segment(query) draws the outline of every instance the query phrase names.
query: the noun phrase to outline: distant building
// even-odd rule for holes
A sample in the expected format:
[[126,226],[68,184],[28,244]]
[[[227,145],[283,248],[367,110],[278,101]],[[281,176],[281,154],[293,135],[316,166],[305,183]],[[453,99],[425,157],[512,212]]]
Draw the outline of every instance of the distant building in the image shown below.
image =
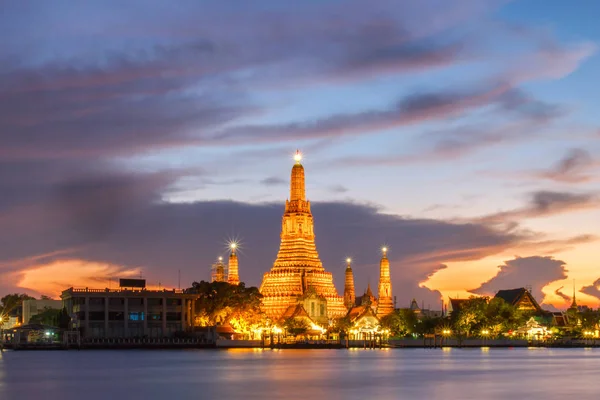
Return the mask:
[[193,318],[195,307],[196,294],[186,294],[180,291],[172,290],[148,290],[144,288],[98,289],[77,289],[71,288],[62,292],[61,298],[67,311],[71,317],[71,329],[80,331],[84,338],[170,337],[175,333],[191,329],[193,325]]
[[459,311],[463,303],[464,303],[469,300],[467,299],[449,298],[448,306],[447,315],[451,317],[452,313],[457,312]]
[[410,305],[409,309],[414,312],[414,313],[418,319],[433,318],[438,318],[443,316],[443,312],[440,310],[441,311],[427,309],[419,307],[418,303],[417,303],[416,299],[413,298]]
[[29,324],[32,317],[42,312],[46,309],[52,309],[59,310],[63,308],[63,304],[62,300],[58,300],[44,299],[40,300],[34,299],[27,300],[23,300],[22,305],[22,311],[23,325]]
[[509,304],[513,305],[515,307],[519,310],[524,311],[529,311],[537,313],[543,313],[542,309],[530,292],[525,288],[515,288],[517,289],[503,290],[499,290],[496,294],[494,298],[500,298]]

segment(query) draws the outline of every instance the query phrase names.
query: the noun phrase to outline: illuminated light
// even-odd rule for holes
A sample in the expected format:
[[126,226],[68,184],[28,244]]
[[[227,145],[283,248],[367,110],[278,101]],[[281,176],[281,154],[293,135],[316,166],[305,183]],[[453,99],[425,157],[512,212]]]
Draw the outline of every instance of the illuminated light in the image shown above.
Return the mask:
[[218,259],[220,261],[224,260],[223,259],[223,257],[219,256]]
[[237,247],[237,243],[233,242],[231,243],[230,244],[230,248],[231,250],[235,250]]
[[351,258],[347,258],[346,261],[349,265],[350,264],[352,260]]
[[294,160],[299,164],[301,162],[302,158],[302,154],[298,149],[294,155]]
[[382,246],[382,251],[385,255],[386,252],[387,254],[388,248],[384,246],[383,248]]

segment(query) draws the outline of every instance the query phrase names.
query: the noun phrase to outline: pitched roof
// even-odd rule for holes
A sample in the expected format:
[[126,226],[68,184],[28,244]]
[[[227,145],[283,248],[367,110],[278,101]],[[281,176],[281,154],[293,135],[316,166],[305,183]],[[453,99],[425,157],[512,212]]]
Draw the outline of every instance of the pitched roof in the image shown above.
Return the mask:
[[351,308],[346,316],[353,322],[360,318],[364,316],[372,316],[376,318],[377,318],[375,313],[370,305],[364,305],[356,306]]
[[299,304],[291,305],[287,308],[283,314],[280,319],[283,320],[287,320],[285,319],[300,317],[307,318],[312,320],[309,315],[304,308],[302,304],[298,303]]
[[541,311],[541,308],[535,299],[531,294],[526,288],[515,288],[517,289],[500,290],[496,293],[495,298],[500,298],[512,305],[516,307],[520,301],[525,297],[529,298],[536,310]]
[[469,300],[467,299],[461,299],[455,298],[457,299],[449,298],[452,311],[458,311],[463,303],[467,301]]

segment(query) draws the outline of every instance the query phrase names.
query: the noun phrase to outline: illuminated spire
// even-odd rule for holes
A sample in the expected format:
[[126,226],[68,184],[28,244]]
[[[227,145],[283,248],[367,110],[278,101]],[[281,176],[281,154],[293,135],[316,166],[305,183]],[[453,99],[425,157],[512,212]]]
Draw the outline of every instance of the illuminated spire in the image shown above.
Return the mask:
[[291,175],[290,192],[290,202],[299,201],[306,201],[305,186],[305,176],[304,169],[301,163],[302,155],[298,149],[294,157],[296,162],[292,169]]
[[240,283],[239,275],[239,271],[238,260],[236,252],[237,248],[237,242],[231,242],[229,246],[230,250],[229,262],[228,267],[228,283],[236,285]]
[[345,279],[344,300],[344,304],[348,310],[355,305],[356,296],[355,298],[355,292],[353,272],[351,266],[352,260],[349,258],[346,259],[347,265],[345,272]]
[[381,250],[382,252],[382,256],[380,262],[380,272],[378,292],[379,300],[378,298],[377,315],[380,318],[393,312],[394,310],[392,291],[392,287],[390,275],[390,265],[387,256],[388,248],[384,246]]

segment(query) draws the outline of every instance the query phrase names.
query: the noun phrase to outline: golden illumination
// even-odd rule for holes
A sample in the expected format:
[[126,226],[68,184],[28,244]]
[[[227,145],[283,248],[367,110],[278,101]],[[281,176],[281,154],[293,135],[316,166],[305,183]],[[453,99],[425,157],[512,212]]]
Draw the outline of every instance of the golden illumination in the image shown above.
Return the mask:
[[383,248],[381,249],[384,254],[386,254],[388,250],[388,248],[384,246],[385,247],[381,247]]
[[302,160],[302,153],[298,150],[297,150],[293,157],[296,162],[297,163],[299,164]]
[[230,244],[230,249],[234,251],[237,247],[237,243],[233,242],[231,243]]
[[291,168],[290,197],[285,203],[285,208],[281,223],[280,247],[275,261],[271,270],[264,275],[260,290],[263,297],[264,310],[271,319],[278,319],[288,307],[297,304],[300,298],[313,290],[317,296],[325,297],[327,304],[327,317],[333,318],[345,315],[347,310],[344,304],[343,297],[339,296],[333,282],[333,275],[324,269],[316,248],[313,218],[310,207],[310,202],[306,199],[304,167],[298,162],[303,157],[298,150],[295,156],[296,164]]
[[347,258],[346,261],[349,265],[350,264],[352,260],[351,258]]

